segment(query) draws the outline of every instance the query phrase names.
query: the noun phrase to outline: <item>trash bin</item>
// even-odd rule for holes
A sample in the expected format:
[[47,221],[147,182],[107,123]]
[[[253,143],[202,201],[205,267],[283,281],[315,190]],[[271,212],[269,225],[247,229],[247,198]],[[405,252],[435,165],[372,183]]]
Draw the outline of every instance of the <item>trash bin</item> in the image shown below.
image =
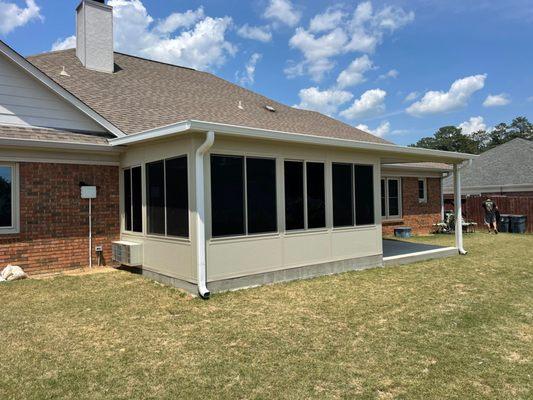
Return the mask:
[[394,236],[397,237],[404,238],[408,238],[412,236],[412,231],[411,227],[396,227],[398,228],[394,228]]
[[510,219],[510,215],[506,214],[501,214],[500,216],[499,231],[504,233],[509,232]]
[[525,215],[514,215],[510,216],[510,232],[515,233],[519,233],[524,234],[526,231],[526,224],[527,216]]

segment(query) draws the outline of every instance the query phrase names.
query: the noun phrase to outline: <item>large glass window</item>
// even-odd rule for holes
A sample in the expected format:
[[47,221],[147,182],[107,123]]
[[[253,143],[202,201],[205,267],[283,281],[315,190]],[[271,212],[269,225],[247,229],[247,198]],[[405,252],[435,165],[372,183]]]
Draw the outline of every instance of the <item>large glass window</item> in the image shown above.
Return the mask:
[[354,165],[355,187],[355,201],[356,225],[370,225],[375,223],[374,210],[373,170],[373,166],[369,165]]
[[333,209],[333,227],[351,226],[354,225],[353,194],[352,164],[347,164],[333,163],[332,168]]
[[187,158],[186,156],[153,162],[146,164],[147,198],[148,228],[148,233],[153,234],[172,236],[188,237],[189,232],[188,209],[188,181]]
[[246,165],[247,211],[247,219],[248,233],[252,234],[257,233],[277,232],[276,182],[276,164],[274,159],[254,158],[246,158]]
[[8,228],[13,227],[14,223],[13,218],[13,168],[10,166],[0,166],[0,228]]
[[325,197],[324,164],[315,162],[307,162],[306,165],[307,213],[307,220],[308,228],[320,228],[325,227],[326,223],[325,202]]
[[401,218],[401,180],[398,178],[383,178],[381,181],[382,211],[382,217],[385,219],[390,219]]
[[212,221],[212,233],[213,237],[275,232],[277,228],[276,185],[276,165],[274,159],[218,155],[211,155],[211,199]]
[[125,226],[124,225],[125,231],[142,232],[142,185],[141,166],[137,167],[129,168],[123,171],[124,193],[124,204]]
[[284,184],[285,192],[285,218],[286,230],[305,229],[304,212],[304,199],[303,162],[299,161],[285,161],[284,166],[284,170],[285,180]]

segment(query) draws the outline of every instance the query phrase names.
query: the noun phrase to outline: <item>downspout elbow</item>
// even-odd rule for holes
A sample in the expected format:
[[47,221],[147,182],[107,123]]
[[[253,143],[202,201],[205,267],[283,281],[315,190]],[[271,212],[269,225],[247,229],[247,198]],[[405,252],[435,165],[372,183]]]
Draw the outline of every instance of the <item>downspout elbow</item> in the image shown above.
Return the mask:
[[207,287],[206,256],[205,214],[204,187],[205,187],[204,162],[204,156],[214,144],[215,134],[213,131],[208,131],[204,142],[200,146],[197,150],[195,160],[196,164],[196,183],[197,222],[196,233],[197,255],[197,280],[198,292],[201,298],[208,299],[210,295],[210,291]]

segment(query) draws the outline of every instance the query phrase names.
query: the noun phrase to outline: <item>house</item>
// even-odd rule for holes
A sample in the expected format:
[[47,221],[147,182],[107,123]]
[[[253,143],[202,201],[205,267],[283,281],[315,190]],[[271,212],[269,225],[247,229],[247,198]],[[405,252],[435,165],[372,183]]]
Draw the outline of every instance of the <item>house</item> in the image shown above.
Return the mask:
[[[0,263],[15,262],[34,274],[88,265],[98,254],[109,262],[114,241],[140,252],[142,273],[207,297],[211,291],[383,265],[382,219],[395,221],[414,215],[431,215],[424,225],[438,216],[438,203],[443,165],[452,165],[459,183],[459,166],[472,155],[398,146],[319,113],[291,108],[207,73],[113,52],[112,8],[99,1],[82,0],[77,9],[77,49],[47,53],[25,58],[0,41],[0,153],[2,184]],[[80,187],[96,186],[96,198],[90,200],[80,197]],[[460,229],[453,250],[464,253]],[[460,186],[456,184],[456,195],[460,197]]]
[[[519,197],[533,197],[533,142],[520,138],[516,138],[483,153],[462,170],[462,195],[481,195],[490,196],[501,195]],[[453,196],[453,173],[444,180],[444,193],[449,196]]]

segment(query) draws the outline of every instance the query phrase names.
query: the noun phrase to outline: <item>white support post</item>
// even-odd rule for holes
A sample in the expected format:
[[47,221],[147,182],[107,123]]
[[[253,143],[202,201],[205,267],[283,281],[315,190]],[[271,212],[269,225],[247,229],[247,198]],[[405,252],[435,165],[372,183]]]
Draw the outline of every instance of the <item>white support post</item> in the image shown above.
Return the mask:
[[440,178],[440,197],[441,217],[441,221],[444,221],[445,216],[444,197],[444,179],[445,175],[443,173]]
[[93,199],[89,198],[88,223],[89,221],[89,255],[88,253],[89,259],[89,268],[92,268],[92,200]]
[[464,250],[463,243],[462,214],[461,193],[461,184],[460,169],[458,165],[454,164],[453,168],[454,180],[454,197],[455,219],[455,239],[456,247],[459,253],[463,255],[468,253]]

